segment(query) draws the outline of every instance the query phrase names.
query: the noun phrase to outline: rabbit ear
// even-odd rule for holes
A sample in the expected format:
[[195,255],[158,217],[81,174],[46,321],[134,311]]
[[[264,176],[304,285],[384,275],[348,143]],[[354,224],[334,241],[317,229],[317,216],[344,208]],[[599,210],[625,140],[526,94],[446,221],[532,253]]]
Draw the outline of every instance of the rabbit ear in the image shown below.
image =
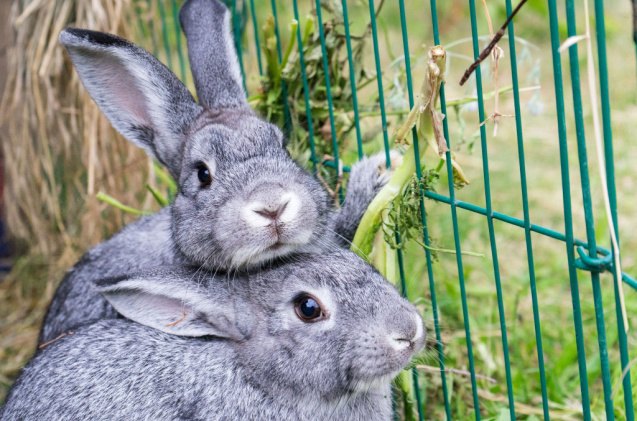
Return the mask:
[[197,337],[210,335],[240,341],[249,335],[249,321],[246,317],[247,312],[238,310],[242,307],[240,300],[228,290],[227,285],[221,280],[211,280],[214,284],[214,292],[202,287],[209,282],[195,272],[181,271],[166,271],[125,277],[106,279],[95,282],[98,290],[121,315],[133,321],[167,333],[179,336]]
[[220,108],[234,108],[247,106],[240,69],[231,31],[231,15],[227,8],[219,0],[188,0],[182,7],[180,13],[180,21],[187,40],[190,64],[199,101],[204,107],[215,109]]
[[91,96],[116,129],[130,141],[143,148],[151,155],[168,167],[173,176],[179,176],[183,143],[188,127],[201,111],[188,90],[172,72],[146,51],[118,37],[109,34],[72,28],[67,28],[61,32],[59,40],[66,47],[82,82]]

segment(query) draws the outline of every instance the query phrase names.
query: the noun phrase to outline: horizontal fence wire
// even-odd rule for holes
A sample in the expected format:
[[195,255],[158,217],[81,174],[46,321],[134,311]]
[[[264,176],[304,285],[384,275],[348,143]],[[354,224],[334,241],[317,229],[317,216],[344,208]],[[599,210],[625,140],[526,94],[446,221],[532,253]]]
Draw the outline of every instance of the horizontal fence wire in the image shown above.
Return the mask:
[[[515,420],[515,406],[513,394],[508,340],[503,297],[499,267],[499,263],[492,210],[491,189],[489,169],[488,148],[486,130],[486,124],[481,124],[479,129],[481,146],[485,201],[487,211],[486,220],[488,227],[489,239],[497,298],[504,363],[507,388],[507,396],[509,407],[510,418]],[[472,43],[474,59],[477,59],[480,54],[479,38],[478,31],[476,13],[475,0],[469,0]],[[482,75],[481,68],[479,65],[475,71],[475,75],[478,104],[478,117],[480,122],[486,122],[482,84]]]
[[[611,263],[614,250],[607,250],[597,244],[584,124],[583,103],[579,70],[580,60],[576,43],[568,48],[568,57],[578,162],[586,236],[585,240],[577,239],[574,234],[567,134],[564,85],[560,51],[559,17],[556,0],[547,0],[558,135],[558,143],[563,204],[564,233],[531,222],[525,148],[521,110],[514,23],[507,27],[522,208],[522,219],[494,210],[492,201],[486,128],[483,124],[479,129],[483,175],[485,207],[457,199],[453,176],[449,120],[443,119],[443,132],[449,149],[446,153],[447,195],[420,187],[419,214],[422,225],[423,250],[433,317],[433,324],[445,416],[447,420],[453,419],[451,393],[447,379],[431,243],[427,222],[426,198],[449,206],[459,287],[474,418],[479,421],[482,416],[473,345],[458,213],[458,209],[483,216],[487,226],[498,311],[508,415],[512,419],[516,418],[516,394],[513,387],[500,267],[494,220],[523,229],[532,309],[543,419],[550,420],[549,399],[536,275],[537,262],[533,253],[533,234],[563,242],[566,249],[574,331],[576,343],[582,416],[586,421],[592,419],[578,274],[577,268],[590,271],[600,370],[606,420],[614,419],[617,407],[611,382],[609,354],[600,276],[603,271],[610,271],[615,280],[614,291],[619,353],[622,372],[623,413],[628,421],[635,421],[628,340],[622,316],[617,282],[623,282],[637,290],[637,281],[626,274],[619,273]],[[311,166],[316,174],[320,164],[333,169],[339,178],[350,168],[342,163],[336,125],[321,0],[314,0],[314,10],[321,47],[332,155],[329,160],[317,156],[310,89],[306,67],[301,23],[297,25],[294,34],[300,67]],[[182,0],[137,0],[135,10],[141,36],[150,39],[154,55],[158,55],[160,44],[168,67],[174,70],[173,55],[177,57],[178,74],[186,81],[185,60],[177,12]],[[610,100],[605,32],[604,0],[594,0],[597,59],[603,128],[605,167],[613,222],[617,233],[618,226]],[[244,84],[251,72],[244,66],[243,57],[248,49],[243,49],[245,22],[249,12],[255,48],[258,75],[266,73],[261,58],[259,18],[254,0],[229,0],[235,41]],[[396,113],[386,109],[376,4],[373,0],[368,0],[369,30],[372,45],[382,141],[387,169],[391,167],[388,115]],[[354,58],[352,49],[347,0],[341,0],[348,71],[357,159],[362,159],[364,155]],[[398,0],[408,100],[410,108],[415,105],[406,14],[405,0]],[[472,50],[475,58],[481,53],[475,0],[468,0]],[[425,404],[418,372],[414,367],[411,376],[419,421],[425,418]],[[480,123],[486,120],[481,69],[477,67],[475,74],[477,112]],[[434,45],[441,45],[437,0],[424,0],[429,5]],[[565,0],[567,36],[577,35],[574,0]],[[280,65],[282,46],[276,0],[271,0],[270,5],[275,24],[276,48]],[[398,247],[396,258],[401,291],[407,295],[404,255]],[[161,42],[157,41],[152,19],[143,19],[143,11],[155,8],[161,21]],[[423,178],[417,131],[412,129],[416,178]],[[447,115],[444,83],[440,89],[440,112]],[[300,23],[298,0],[292,0],[293,18]],[[283,103],[286,125],[291,122],[289,104]],[[512,0],[504,0],[507,15],[512,14]],[[580,260],[576,260],[575,247],[579,247]],[[169,30],[174,30],[176,36],[172,39]],[[402,239],[395,232],[397,244]],[[288,98],[284,82],[284,98]],[[344,193],[339,189],[341,202]]]

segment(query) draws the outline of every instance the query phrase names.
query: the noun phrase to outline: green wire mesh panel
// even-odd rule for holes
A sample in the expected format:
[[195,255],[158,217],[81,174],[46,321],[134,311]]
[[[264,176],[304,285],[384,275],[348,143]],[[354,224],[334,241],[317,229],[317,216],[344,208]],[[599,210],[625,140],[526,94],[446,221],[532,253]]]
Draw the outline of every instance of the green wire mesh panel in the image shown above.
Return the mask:
[[[590,0],[596,49],[590,58],[581,42],[559,51],[565,39],[584,33],[584,2],[546,0],[529,3],[506,29],[499,58],[486,59],[463,89],[458,84],[461,75],[490,39],[493,30],[513,12],[512,0],[438,2],[434,0],[282,1],[228,0],[246,90],[253,108],[287,131],[291,154],[332,189],[336,203],[343,200],[349,166],[373,153],[384,154],[387,168],[398,165],[391,149],[407,149],[415,171],[409,186],[388,208],[369,260],[422,309],[429,323],[429,351],[396,380],[395,405],[398,419],[634,419],[635,375],[630,369],[637,337],[626,332],[621,307],[620,281],[624,286],[628,314],[634,313],[636,280],[617,270],[605,220],[600,177],[589,151],[594,145],[588,80],[579,75],[589,59],[595,61],[594,84],[600,99],[604,168],[613,227],[619,229],[609,79],[635,73],[623,70],[608,53],[604,0]],[[409,148],[395,144],[395,133],[422,98],[419,88],[427,72],[427,52],[433,45],[442,45],[447,51],[446,82],[440,86],[438,109],[446,117],[439,123],[448,151],[440,156],[432,152],[422,131],[413,127]],[[141,41],[192,87],[177,16],[180,0],[137,1]],[[631,53],[631,29],[626,29],[612,39]],[[624,12],[611,14],[614,27],[620,26],[631,5]],[[461,164],[472,184],[459,182],[457,164]]]

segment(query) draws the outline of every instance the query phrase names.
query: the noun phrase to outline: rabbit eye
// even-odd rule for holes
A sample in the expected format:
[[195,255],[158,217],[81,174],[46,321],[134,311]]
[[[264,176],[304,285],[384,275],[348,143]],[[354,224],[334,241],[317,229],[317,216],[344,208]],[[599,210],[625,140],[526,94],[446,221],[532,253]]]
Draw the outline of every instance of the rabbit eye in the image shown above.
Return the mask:
[[301,294],[296,298],[294,303],[296,315],[304,322],[314,322],[322,320],[326,317],[325,311],[321,307],[320,303],[317,299],[312,296],[308,294]]
[[212,176],[208,167],[203,163],[199,163],[197,166],[197,175],[202,187],[204,187],[210,185],[212,181]]

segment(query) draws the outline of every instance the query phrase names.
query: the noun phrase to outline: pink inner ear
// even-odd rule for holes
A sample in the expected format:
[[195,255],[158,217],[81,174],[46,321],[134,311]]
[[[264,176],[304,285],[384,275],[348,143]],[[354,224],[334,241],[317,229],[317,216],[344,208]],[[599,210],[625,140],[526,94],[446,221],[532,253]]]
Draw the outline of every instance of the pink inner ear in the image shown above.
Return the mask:
[[[105,92],[106,99],[110,96],[111,107],[119,108],[119,111],[129,115],[134,124],[142,126],[151,126],[151,121],[147,105],[147,100],[141,89],[138,86],[135,78],[130,69],[123,65],[120,58],[109,54],[99,57],[95,64],[102,68],[98,73],[107,79],[107,88],[110,92]],[[140,78],[146,75],[139,75]]]

